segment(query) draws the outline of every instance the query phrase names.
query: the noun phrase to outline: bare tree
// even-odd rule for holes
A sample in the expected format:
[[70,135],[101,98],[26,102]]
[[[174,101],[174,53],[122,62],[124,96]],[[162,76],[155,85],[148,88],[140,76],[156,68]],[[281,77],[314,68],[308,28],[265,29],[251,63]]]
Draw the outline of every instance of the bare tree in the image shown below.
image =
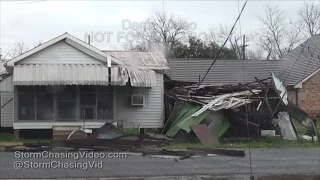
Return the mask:
[[[214,27],[211,27],[209,30],[208,39],[210,43],[213,43],[219,45],[217,46],[222,46],[226,39],[229,35],[231,29],[232,28],[226,25],[219,24],[218,28]],[[236,29],[234,29],[234,30],[231,34],[228,40],[227,46],[234,52],[236,52],[237,56],[242,59],[243,57],[243,35],[237,34],[236,33]],[[249,33],[245,36],[245,40],[246,44],[253,40],[253,34]]]
[[3,62],[1,61],[6,61],[9,56],[9,51],[8,51],[4,53],[2,53],[2,49],[0,49],[0,61]]
[[29,50],[28,46],[27,48],[24,42],[22,41],[18,41],[20,42],[16,42],[13,47],[10,48],[9,52],[9,56],[12,58],[16,57],[20,55]]
[[273,6],[270,4],[266,4],[265,9],[264,16],[259,18],[262,26],[258,34],[259,35],[259,39],[257,44],[265,51],[267,55],[266,59],[278,59],[290,51],[300,43],[302,39],[301,36],[301,29],[293,23],[286,20],[284,12],[277,6]]
[[125,43],[124,45],[124,49],[127,51],[133,51],[144,52],[148,51],[148,47],[146,43],[144,42],[135,43],[131,42],[132,43]]
[[176,43],[182,40],[186,35],[190,29],[189,23],[185,20],[179,17],[171,15],[169,15],[163,12],[158,11],[154,11],[147,20],[143,23],[144,25],[141,29],[137,30],[137,34],[139,38],[143,41],[161,45],[164,47],[166,55],[167,54],[168,54],[172,48],[176,45]]
[[255,50],[257,51],[250,50],[248,49],[246,53],[247,55],[246,54],[247,59],[256,60],[263,60],[263,51],[260,49]]
[[34,48],[38,47],[42,45],[42,42],[40,40],[38,43],[33,46],[33,48]]
[[320,3],[308,2],[304,2],[303,6],[298,10],[299,21],[303,31],[306,36],[309,37],[320,33]]

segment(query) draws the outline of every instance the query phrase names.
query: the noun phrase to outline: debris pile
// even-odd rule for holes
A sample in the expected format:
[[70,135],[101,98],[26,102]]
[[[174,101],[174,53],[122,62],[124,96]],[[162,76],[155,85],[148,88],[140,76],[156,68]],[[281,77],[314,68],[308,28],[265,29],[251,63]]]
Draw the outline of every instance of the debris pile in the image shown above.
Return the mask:
[[[217,140],[226,133],[230,137],[247,137],[248,135],[252,138],[260,139],[262,134],[261,131],[270,130],[273,132],[278,131],[285,139],[294,140],[301,138],[295,127],[293,120],[296,120],[309,130],[309,134],[318,137],[318,133],[310,117],[300,108],[289,102],[286,88],[279,78],[272,72],[271,77],[264,79],[255,78],[255,81],[246,84],[230,85],[200,85],[193,83],[177,81],[172,80],[166,75],[165,84],[166,120],[163,132],[169,137],[176,137],[190,133],[192,130],[202,143],[207,144],[217,144]],[[205,124],[201,128],[201,130],[197,130],[198,124]],[[207,129],[211,132],[207,134]]]
[[137,149],[143,146],[160,146],[172,144],[172,140],[165,138],[158,138],[147,135],[139,134],[141,135],[125,135],[122,130],[119,129],[110,123],[105,123],[103,126],[94,132],[86,138],[82,139],[62,140],[58,141],[54,141],[50,143],[25,143],[24,146],[12,147],[7,147],[5,151],[16,151],[17,149],[25,151],[34,151],[53,150],[57,149],[74,150],[90,150],[113,151],[132,151]]

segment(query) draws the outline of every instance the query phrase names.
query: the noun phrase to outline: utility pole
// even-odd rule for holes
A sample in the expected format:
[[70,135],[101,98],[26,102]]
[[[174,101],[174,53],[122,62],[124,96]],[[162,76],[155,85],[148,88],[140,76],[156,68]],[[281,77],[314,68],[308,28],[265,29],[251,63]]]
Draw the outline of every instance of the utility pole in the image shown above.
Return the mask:
[[242,51],[243,58],[242,56],[243,60],[247,59],[244,57],[246,57],[245,54],[245,48],[250,45],[245,44],[245,35],[243,35],[243,43],[242,47],[243,53]]

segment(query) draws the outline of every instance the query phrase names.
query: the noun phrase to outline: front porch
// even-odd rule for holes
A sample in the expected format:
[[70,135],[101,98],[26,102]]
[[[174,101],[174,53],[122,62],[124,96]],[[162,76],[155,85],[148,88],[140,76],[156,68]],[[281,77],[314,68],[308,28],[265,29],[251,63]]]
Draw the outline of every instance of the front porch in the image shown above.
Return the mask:
[[115,117],[115,93],[112,86],[94,86],[86,85],[82,86],[68,85],[66,86],[16,86],[14,91],[15,97],[15,121],[14,128],[17,129],[20,122],[20,126],[24,122],[30,124],[31,122],[35,122],[43,124],[47,123],[48,124],[55,122],[60,123],[68,123],[73,124],[81,122],[99,122],[114,121]]

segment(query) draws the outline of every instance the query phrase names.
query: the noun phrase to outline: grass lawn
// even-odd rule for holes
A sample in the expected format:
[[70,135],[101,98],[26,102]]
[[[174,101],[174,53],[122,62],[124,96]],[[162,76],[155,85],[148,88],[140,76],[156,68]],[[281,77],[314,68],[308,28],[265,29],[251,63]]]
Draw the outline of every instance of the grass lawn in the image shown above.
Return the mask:
[[311,142],[299,140],[297,141],[291,141],[282,139],[278,137],[268,137],[268,138],[258,141],[246,142],[248,141],[239,141],[235,142],[235,141],[231,142],[231,141],[222,140],[219,145],[214,145],[216,146],[210,145],[204,145],[196,142],[184,143],[176,144],[160,147],[146,147],[146,149],[174,149],[195,148],[248,148],[249,146],[253,148],[265,147],[284,148],[288,148],[293,147],[291,148],[298,147],[320,147],[320,143],[316,142],[313,143]]
[[[268,137],[268,138],[258,141],[246,142],[248,141],[233,141],[233,142],[225,140],[221,140],[220,144],[216,146],[210,146],[201,144],[196,142],[184,143],[174,144],[169,146],[161,147],[150,147],[152,149],[180,149],[187,148],[204,147],[227,148],[248,148],[249,145],[254,148],[261,147],[320,147],[320,143],[315,142],[315,143],[300,140],[296,141],[290,141],[282,139],[278,137]],[[25,142],[49,142],[53,139],[26,139],[20,138],[20,141],[14,141],[13,134],[7,133],[0,133],[0,151],[6,146],[10,146],[21,145]],[[124,129],[124,134],[139,134],[139,130],[136,128],[128,129]],[[295,122],[296,127],[299,133],[305,134],[306,130],[299,122]],[[320,118],[318,118],[316,123],[317,128],[320,133]]]
[[53,139],[42,139],[38,138],[32,139],[26,139],[20,138],[20,141],[15,141],[13,135],[14,134],[6,133],[0,133],[0,147],[9,146],[21,145],[25,142],[49,142]]

